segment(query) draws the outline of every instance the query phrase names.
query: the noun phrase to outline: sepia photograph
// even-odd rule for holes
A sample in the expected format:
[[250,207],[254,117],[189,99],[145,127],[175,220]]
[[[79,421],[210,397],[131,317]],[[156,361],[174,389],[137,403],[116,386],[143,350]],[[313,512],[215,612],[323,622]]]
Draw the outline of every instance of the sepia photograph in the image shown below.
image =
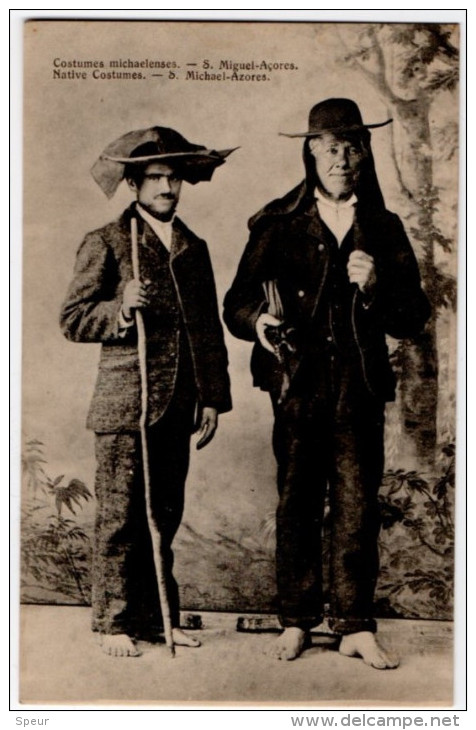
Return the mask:
[[23,24],[23,171],[21,485],[19,541],[19,702],[25,705],[157,707],[198,705],[429,708],[455,707],[455,501],[457,441],[458,288],[461,200],[462,23],[406,20],[400,21],[293,21],[26,19]]

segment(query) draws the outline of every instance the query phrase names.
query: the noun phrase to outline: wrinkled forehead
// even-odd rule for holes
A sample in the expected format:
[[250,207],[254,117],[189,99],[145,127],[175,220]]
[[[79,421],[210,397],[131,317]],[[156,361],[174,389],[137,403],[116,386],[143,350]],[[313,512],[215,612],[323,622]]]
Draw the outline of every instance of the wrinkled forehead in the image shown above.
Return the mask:
[[319,150],[324,150],[333,145],[354,146],[363,151],[363,140],[361,135],[356,132],[344,132],[340,133],[326,132],[321,135],[311,138],[309,144],[311,151],[319,152]]

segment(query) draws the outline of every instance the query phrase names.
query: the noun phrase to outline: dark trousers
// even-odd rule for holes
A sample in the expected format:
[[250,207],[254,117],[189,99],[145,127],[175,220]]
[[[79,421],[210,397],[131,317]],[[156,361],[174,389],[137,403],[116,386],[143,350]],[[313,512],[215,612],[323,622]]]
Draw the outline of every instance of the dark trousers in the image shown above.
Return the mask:
[[320,623],[323,617],[322,529],[326,490],[329,495],[331,526],[329,568],[330,596],[330,625],[333,630],[343,634],[366,630],[375,632],[376,624],[372,617],[373,596],[378,572],[378,555],[377,542],[380,525],[377,496],[383,472],[383,404],[367,393],[356,368],[338,363],[336,357],[328,358],[326,378],[303,380],[282,405],[274,404],[275,421],[273,437],[273,446],[278,465],[277,552],[277,581],[281,623],[284,627],[295,626],[307,629]]
[[[125,433],[96,434],[96,489],[97,507],[92,579],[93,630],[110,634],[126,633],[135,637],[152,638],[163,628],[151,541],[146,515],[140,432]],[[162,550],[168,596],[173,626],[179,626],[179,600],[178,587],[172,572],[174,555],[171,546],[183,515],[185,482],[189,463],[190,436],[193,429],[194,399],[190,388],[184,388],[182,382],[163,417],[148,429],[148,443],[152,510],[162,537]]]

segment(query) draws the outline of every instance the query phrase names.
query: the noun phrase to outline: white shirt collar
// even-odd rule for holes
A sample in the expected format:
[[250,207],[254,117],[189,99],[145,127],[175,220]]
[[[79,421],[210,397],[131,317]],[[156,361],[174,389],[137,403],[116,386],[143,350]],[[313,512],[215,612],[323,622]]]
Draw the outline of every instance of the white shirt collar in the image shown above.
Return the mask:
[[174,217],[169,221],[162,221],[154,217],[139,204],[137,206],[137,211],[148,224],[169,252],[171,250],[172,236],[172,226]]
[[358,201],[356,195],[352,194],[350,198],[346,200],[340,201],[335,201],[323,195],[320,190],[316,186],[315,191],[315,198],[321,203],[330,207],[336,210],[348,208],[355,206]]
[[316,200],[316,204],[321,218],[336,238],[338,245],[340,246],[349,230],[351,229],[353,223],[357,198],[354,193],[348,200],[340,201],[334,201],[326,197],[316,188],[315,192]]

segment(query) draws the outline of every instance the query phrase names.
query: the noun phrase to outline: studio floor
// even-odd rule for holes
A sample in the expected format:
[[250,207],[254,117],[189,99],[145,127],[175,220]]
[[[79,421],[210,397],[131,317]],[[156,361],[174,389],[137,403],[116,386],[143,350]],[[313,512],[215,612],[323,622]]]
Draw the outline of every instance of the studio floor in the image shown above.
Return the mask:
[[103,654],[90,630],[90,609],[80,607],[42,606],[26,605],[20,611],[20,701],[27,705],[120,705],[124,703],[132,705],[201,703],[240,706],[276,703],[288,706],[352,706],[451,707],[453,690],[453,648],[452,623],[444,622],[387,619],[379,621],[379,635],[383,646],[398,653],[402,662],[398,669],[381,671],[368,667],[359,659],[341,656],[333,639],[321,635],[313,634],[313,645],[297,660],[285,663],[267,656],[266,650],[278,634],[272,632],[250,633],[237,631],[237,614],[200,613],[203,629],[194,633],[203,641],[199,649],[177,648],[174,660],[164,645],[138,644],[143,656],[136,658],[113,658]]

